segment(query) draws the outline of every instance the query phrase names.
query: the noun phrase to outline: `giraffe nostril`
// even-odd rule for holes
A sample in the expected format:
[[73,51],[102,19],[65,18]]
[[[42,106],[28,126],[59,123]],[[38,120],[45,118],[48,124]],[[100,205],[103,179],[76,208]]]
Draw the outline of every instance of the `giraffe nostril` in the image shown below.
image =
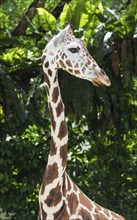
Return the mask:
[[106,72],[102,69],[101,68],[101,73],[104,75],[106,75]]

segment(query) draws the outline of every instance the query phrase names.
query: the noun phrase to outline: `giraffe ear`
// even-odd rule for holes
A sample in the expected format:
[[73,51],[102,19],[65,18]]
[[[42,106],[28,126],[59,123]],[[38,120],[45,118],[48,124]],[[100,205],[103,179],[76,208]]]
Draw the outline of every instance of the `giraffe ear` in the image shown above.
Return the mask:
[[67,27],[58,33],[54,38],[54,46],[57,47],[61,44],[65,42],[66,38],[70,35],[71,36],[73,36],[73,32],[71,26],[69,25],[67,25]]

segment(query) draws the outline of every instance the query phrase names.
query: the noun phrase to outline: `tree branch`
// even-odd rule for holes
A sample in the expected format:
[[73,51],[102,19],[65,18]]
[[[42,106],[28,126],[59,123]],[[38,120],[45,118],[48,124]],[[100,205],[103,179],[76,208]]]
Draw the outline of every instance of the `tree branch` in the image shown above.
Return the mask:
[[[25,35],[26,33],[26,31],[31,21],[32,21],[36,14],[36,8],[41,7],[43,7],[46,1],[47,0],[34,0],[31,4],[28,9],[25,13],[20,21],[17,26],[13,29],[12,34],[15,36]],[[55,18],[56,18],[57,20],[60,15],[62,11],[65,4],[66,3],[70,2],[72,0],[64,0],[60,1],[58,5],[53,9],[52,13]]]
[[30,5],[28,9],[25,13],[22,18],[18,24],[14,29],[12,32],[13,35],[16,36],[24,35],[25,34],[27,29],[29,25],[29,22],[32,21],[35,16],[36,12],[36,8],[41,7],[43,7],[46,1],[47,0],[34,0]]
[[53,9],[52,14],[57,20],[60,15],[62,11],[65,4],[71,1],[72,0],[63,0],[61,1],[60,1],[58,5]]
[[0,5],[4,4],[5,2],[5,0],[0,0]]

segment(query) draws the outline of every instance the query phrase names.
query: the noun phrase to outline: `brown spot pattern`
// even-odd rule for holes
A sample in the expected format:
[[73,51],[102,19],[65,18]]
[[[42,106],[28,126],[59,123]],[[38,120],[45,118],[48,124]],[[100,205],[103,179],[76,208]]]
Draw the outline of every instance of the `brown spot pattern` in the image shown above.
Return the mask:
[[51,141],[50,154],[51,156],[56,155],[57,151],[57,148],[55,142],[54,143],[53,137],[51,137]]
[[58,104],[58,106],[56,108],[57,117],[61,116],[60,115],[63,111],[64,110],[62,101],[61,100]]
[[66,65],[70,67],[72,67],[72,65],[70,61],[71,60],[66,60]]
[[[81,215],[83,220],[91,220],[91,216],[90,213],[86,212],[88,211],[82,208],[80,212]],[[103,220],[103,219],[102,218],[102,220]],[[104,218],[104,220],[105,220],[105,219]]]
[[79,70],[75,70],[74,72],[76,75],[80,74],[80,71]]
[[48,68],[49,66],[49,62],[48,60],[45,64],[45,67]]
[[69,218],[69,214],[68,214],[65,202],[63,202],[63,204],[60,210],[54,214],[54,219],[57,220],[68,220]]
[[44,201],[46,205],[47,204],[48,207],[56,206],[61,200],[62,196],[61,192],[61,188],[59,184],[58,182],[58,184],[55,188],[50,191],[48,196],[46,200]]
[[73,69],[70,69],[69,67],[68,71],[69,73],[73,73]]
[[94,68],[97,67],[97,64],[93,63],[93,66]]
[[86,203],[86,207],[90,210],[92,210],[93,207],[89,199],[84,195],[82,191],[81,191],[79,196],[80,202],[81,204],[85,205]]
[[110,214],[108,210],[107,209],[103,209],[103,211],[105,214],[106,215],[109,217],[110,217]]
[[77,187],[74,183],[73,188],[74,186],[74,191],[77,192]]
[[[118,215],[115,213],[113,213],[113,217],[116,218],[118,218]],[[125,219],[121,217],[123,216],[119,216],[123,219]]]
[[82,71],[85,75],[85,72],[86,68],[84,67],[83,66]]
[[78,68],[78,63],[76,63],[74,67],[77,68]]
[[54,60],[51,60],[51,64],[54,64]]
[[53,129],[54,132],[56,128],[56,123],[54,119],[53,111],[51,106],[49,106],[51,118],[51,122]]
[[54,84],[56,82],[57,78],[57,76],[55,76],[54,80]]
[[42,63],[43,63],[46,57],[44,54],[41,59]]
[[52,164],[54,165],[49,165],[46,167],[43,179],[41,191],[41,194],[43,194],[45,189],[45,186],[53,182],[53,180],[57,178],[58,176],[58,168],[57,163]]
[[59,62],[62,68],[66,68],[66,66],[62,60],[59,60]]
[[66,122],[67,121],[63,120],[60,125],[59,132],[58,136],[60,140],[66,136],[67,134],[67,129]]
[[51,77],[52,76],[52,72],[51,69],[48,69],[48,73]]
[[66,191],[67,193],[66,186],[66,178],[67,178],[64,172],[63,177],[63,182],[62,189],[64,197],[66,196]]
[[68,183],[68,187],[67,191],[70,191],[71,187],[71,185],[69,177],[67,176]]
[[59,91],[58,87],[55,87],[53,90],[52,100],[55,104],[56,103],[59,96]]
[[56,58],[58,61],[59,56],[57,53]]
[[101,212],[102,208],[102,207],[96,204],[95,212],[98,211],[96,212]]
[[50,51],[49,55],[52,56],[55,54],[51,52]]
[[[80,63],[80,67],[84,66],[85,64],[83,64],[83,63],[79,61]],[[86,65],[87,65],[88,64],[86,64]]]
[[66,144],[60,147],[60,156],[62,160],[62,164],[63,168],[67,165],[67,144]]
[[[41,204],[42,215],[43,219],[45,219],[46,220],[47,216],[48,215],[44,212],[43,208],[43,204]],[[41,219],[41,218],[40,217],[40,219]]]
[[44,80],[47,84],[50,89],[50,82],[48,77],[47,74],[44,74]]
[[91,63],[91,62],[88,58],[87,63],[89,66]]
[[76,195],[73,193],[71,193],[71,194],[67,196],[68,203],[69,209],[71,214],[75,214],[78,204],[78,200]]
[[64,52],[61,56],[62,59],[66,59],[67,57],[65,53]]

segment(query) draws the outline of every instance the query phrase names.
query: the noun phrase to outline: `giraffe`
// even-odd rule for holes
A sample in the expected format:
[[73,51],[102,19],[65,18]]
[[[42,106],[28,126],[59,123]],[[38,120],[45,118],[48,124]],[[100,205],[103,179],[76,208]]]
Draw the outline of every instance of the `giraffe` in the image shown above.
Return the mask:
[[91,82],[96,86],[103,85],[110,86],[110,80],[106,74],[98,65],[90,55],[83,41],[74,37],[71,26],[67,25],[66,27],[50,40],[43,52],[42,58],[44,74],[44,81],[46,88],[51,121],[51,145],[48,160],[39,194],[39,220],[124,220],[123,217],[107,209],[102,207],[89,199],[77,186],[72,180],[66,172],[67,160],[67,155],[68,133],[65,117],[65,110],[60,91],[58,80],[58,75],[57,71],[60,67],[73,75],[80,78],[85,79]]

